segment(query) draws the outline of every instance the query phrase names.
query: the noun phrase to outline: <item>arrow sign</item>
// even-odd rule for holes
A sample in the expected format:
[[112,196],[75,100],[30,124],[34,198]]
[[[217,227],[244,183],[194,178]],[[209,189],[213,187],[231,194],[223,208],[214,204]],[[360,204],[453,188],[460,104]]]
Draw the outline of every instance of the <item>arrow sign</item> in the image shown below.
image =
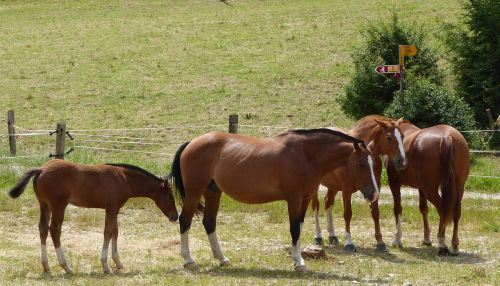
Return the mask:
[[380,65],[382,66],[378,66],[375,68],[375,72],[379,73],[377,74],[395,73],[399,73],[400,71],[400,66],[398,65]]
[[417,51],[416,46],[414,45],[400,45],[400,50],[399,48],[400,56],[415,56]]

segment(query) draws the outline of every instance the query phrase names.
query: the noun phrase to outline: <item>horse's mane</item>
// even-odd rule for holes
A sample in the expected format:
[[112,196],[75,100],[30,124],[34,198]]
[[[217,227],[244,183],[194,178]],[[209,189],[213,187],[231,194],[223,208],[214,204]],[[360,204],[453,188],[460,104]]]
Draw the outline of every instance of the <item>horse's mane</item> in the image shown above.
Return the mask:
[[128,164],[118,163],[106,163],[106,165],[112,166],[125,168],[131,170],[141,173],[159,182],[163,182],[164,180],[153,174],[137,166],[132,165]]
[[334,135],[341,138],[351,142],[361,144],[366,147],[364,141],[346,134],[342,132],[326,128],[318,128],[316,129],[297,129],[288,131],[287,133],[304,134],[304,135],[322,133],[327,134]]

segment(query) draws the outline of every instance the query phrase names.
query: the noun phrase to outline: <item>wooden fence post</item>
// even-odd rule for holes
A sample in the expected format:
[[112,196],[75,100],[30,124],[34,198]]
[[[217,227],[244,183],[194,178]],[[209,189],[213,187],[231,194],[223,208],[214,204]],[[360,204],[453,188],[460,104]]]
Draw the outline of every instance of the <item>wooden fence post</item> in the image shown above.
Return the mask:
[[229,115],[229,127],[228,132],[230,133],[234,133],[234,134],[238,133],[238,115],[236,114],[233,114]]
[[66,127],[65,123],[59,123],[57,124],[56,133],[56,145],[55,158],[60,159],[64,159],[65,138],[66,134]]
[[15,135],[14,118],[14,110],[9,110],[8,113],[8,117],[7,121],[8,127],[9,145],[10,149],[10,153],[12,156],[16,156],[16,139]]

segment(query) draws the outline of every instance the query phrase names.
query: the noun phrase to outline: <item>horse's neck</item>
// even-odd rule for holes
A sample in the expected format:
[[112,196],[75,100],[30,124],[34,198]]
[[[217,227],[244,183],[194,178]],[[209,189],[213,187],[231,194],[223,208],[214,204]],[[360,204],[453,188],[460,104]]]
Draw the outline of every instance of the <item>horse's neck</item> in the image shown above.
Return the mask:
[[136,172],[130,171],[126,174],[129,185],[131,192],[131,197],[145,197],[153,199],[155,198],[155,195],[159,188],[159,182],[156,181],[142,174]]
[[353,151],[353,143],[347,142],[337,138],[336,142],[332,144],[332,138],[329,138],[329,141],[325,141],[326,139],[316,141],[308,145],[307,151],[312,158],[315,162],[321,173],[326,173],[332,170],[345,165],[348,157]]

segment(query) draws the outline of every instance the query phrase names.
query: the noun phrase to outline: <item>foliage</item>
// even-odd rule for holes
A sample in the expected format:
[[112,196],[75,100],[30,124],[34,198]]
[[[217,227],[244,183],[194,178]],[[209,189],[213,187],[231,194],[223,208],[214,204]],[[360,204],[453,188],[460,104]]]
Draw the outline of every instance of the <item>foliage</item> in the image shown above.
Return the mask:
[[[473,130],[475,125],[472,109],[458,96],[444,88],[424,79],[412,79],[410,84],[405,92],[405,100],[404,107],[402,109],[399,92],[396,92],[395,99],[384,112],[388,117],[397,117],[402,115],[413,123],[421,128],[432,126],[438,124],[447,124],[452,126],[459,130]],[[472,139],[471,135],[466,134],[469,138],[467,139]]]
[[451,50],[451,62],[458,82],[456,88],[458,92],[473,109],[475,114],[475,118],[481,127],[489,127],[488,121],[485,111],[489,107],[495,117],[500,111],[500,38],[498,34],[500,30],[500,1],[496,0],[470,0],[464,6],[465,13],[462,17],[462,26],[448,24],[446,29],[447,33],[446,41],[447,45]]
[[425,36],[422,27],[415,23],[408,24],[400,21],[397,15],[393,14],[390,22],[375,22],[367,26],[365,33],[365,40],[362,46],[357,48],[353,56],[355,71],[345,90],[345,95],[339,97],[338,101],[341,105],[341,109],[347,114],[356,118],[371,114],[381,114],[386,107],[393,101],[394,91],[399,90],[399,80],[393,77],[380,75],[374,72],[375,66],[386,64],[398,64],[398,46],[410,44],[417,46],[418,51],[416,57],[407,57],[405,64],[405,75],[412,77],[418,77],[427,78],[431,83],[441,84],[444,76],[438,69],[437,63],[438,59],[436,51],[425,45]]

